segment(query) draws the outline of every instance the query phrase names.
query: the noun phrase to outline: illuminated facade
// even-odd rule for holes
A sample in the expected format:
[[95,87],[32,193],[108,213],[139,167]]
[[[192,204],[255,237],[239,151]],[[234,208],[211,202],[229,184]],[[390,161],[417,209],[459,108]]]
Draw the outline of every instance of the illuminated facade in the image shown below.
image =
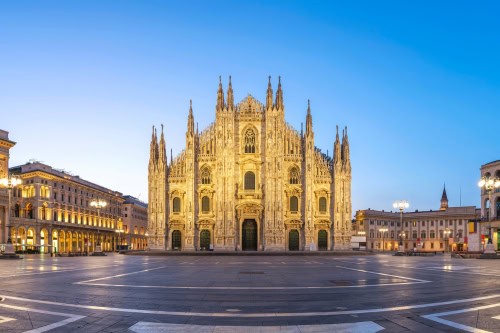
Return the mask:
[[143,250],[147,248],[147,238],[146,234],[147,228],[147,204],[134,197],[126,194],[123,198],[125,200],[122,205],[122,229],[119,234],[119,244],[133,250]]
[[[24,184],[13,189],[10,218],[12,238],[17,250],[36,250],[41,252],[74,253],[93,252],[99,240],[103,251],[114,251],[119,235],[114,231],[121,228],[121,206],[124,200],[119,192],[113,191],[39,162],[34,162],[10,168],[10,173],[20,176]],[[99,210],[89,204],[96,199],[106,200],[107,206]]]
[[149,196],[148,217],[149,248],[161,250],[224,250],[228,251],[249,250],[267,251],[310,250],[350,250],[351,202],[351,167],[347,129],[339,136],[338,129],[333,147],[334,155],[332,159],[315,147],[311,108],[307,107],[305,132],[293,129],[285,120],[285,109],[280,81],[275,96],[269,79],[265,104],[249,95],[236,105],[230,79],[226,96],[220,82],[218,87],[214,122],[201,132],[195,129],[192,105],[189,109],[185,149],[168,163],[163,127],[159,139],[155,128],[152,135],[148,173]]
[[455,207],[448,207],[447,191],[443,189],[440,208],[436,210],[407,212],[403,212],[403,227],[400,223],[400,212],[387,212],[368,209],[357,211],[353,225],[353,235],[366,235],[366,250],[385,251],[394,251],[398,249],[399,237],[401,233],[405,250],[432,251],[469,251],[469,243],[474,240],[468,236],[468,225],[470,220],[477,219],[480,215],[480,211],[473,206]]
[[[490,233],[488,228],[491,228],[492,243],[496,251],[500,250],[500,187],[493,188],[490,193],[483,187],[481,190],[481,213],[482,221],[480,224],[480,231],[481,235],[478,235],[478,239],[480,238],[486,242]],[[490,178],[495,178],[500,179],[500,160],[498,160],[482,165],[480,169],[481,177]]]
[[[0,129],[0,179],[8,177],[9,159],[9,151],[16,143],[10,140],[9,141],[8,132]],[[7,188],[0,187],[0,235],[1,233],[0,239],[2,244],[7,244],[7,232],[8,210],[8,192]]]

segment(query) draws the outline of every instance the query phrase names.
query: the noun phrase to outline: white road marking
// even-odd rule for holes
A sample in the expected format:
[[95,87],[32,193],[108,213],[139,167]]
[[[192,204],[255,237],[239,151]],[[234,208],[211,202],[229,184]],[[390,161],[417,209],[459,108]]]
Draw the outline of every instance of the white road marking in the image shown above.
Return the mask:
[[224,333],[228,332],[239,333],[273,333],[277,332],[284,333],[299,333],[303,332],[326,333],[334,332],[347,333],[375,333],[384,329],[383,327],[371,321],[365,322],[315,325],[276,326],[225,326],[203,325],[177,324],[146,322],[139,322],[128,329],[137,333],[148,333],[152,332],[163,333],[183,333],[187,332],[208,333]]
[[85,318],[85,316],[71,314],[59,312],[56,312],[41,310],[30,308],[5,304],[0,304],[0,307],[8,308],[22,311],[33,312],[58,316],[68,317],[67,319],[41,327],[31,330],[24,332],[25,333],[40,333],[44,332],[60,327],[64,326],[72,322]]
[[126,273],[110,276],[94,279],[83,281],[75,282],[72,284],[90,284],[90,282],[98,281],[103,280],[110,279],[118,277],[126,276],[141,273],[156,270],[166,268],[171,266],[162,266],[160,267],[152,268],[143,270]]
[[64,303],[40,300],[30,299],[12,296],[0,295],[0,296],[10,300],[66,307],[94,310],[98,310],[118,312],[162,315],[183,316],[216,317],[254,318],[271,317],[294,317],[327,316],[350,315],[374,313],[387,312],[402,311],[425,308],[479,301],[500,297],[500,293],[487,296],[440,302],[382,308],[351,310],[316,312],[307,312],[295,313],[291,312],[259,313],[239,313],[217,312],[192,312],[153,310],[147,310],[98,306]]
[[192,290],[311,290],[332,289],[355,288],[380,287],[399,285],[407,285],[421,283],[427,283],[431,281],[411,282],[400,282],[390,283],[368,284],[358,285],[336,286],[309,286],[299,287],[301,286],[293,287],[248,287],[244,286],[240,287],[230,286],[178,286],[144,285],[119,284],[103,283],[89,283],[85,282],[76,282],[73,284],[79,284],[93,286],[115,287],[120,288],[136,288],[153,289]]
[[[385,273],[376,272],[364,270],[351,268],[342,266],[335,266],[338,268],[342,268],[344,269],[358,271],[367,273],[372,274],[394,277],[407,280],[418,281],[415,283],[427,283],[432,281],[410,278],[401,276],[393,275]],[[397,284],[401,284],[399,283],[394,283]]]
[[0,316],[0,324],[14,320],[16,320],[15,318],[11,318],[2,316]]
[[55,273],[68,272],[78,271],[85,270],[91,270],[101,268],[106,268],[119,266],[121,265],[107,265],[103,266],[99,266],[82,268],[68,269],[55,270],[40,272],[29,273],[9,274],[11,275],[0,274],[0,278],[16,277],[23,276],[27,276],[38,275]]
[[[492,332],[461,324],[448,320],[443,319],[441,317],[459,314],[467,312],[477,311],[491,308],[500,306],[500,303],[493,304],[471,308],[464,309],[452,311],[437,313],[429,315],[424,315],[422,317],[451,327],[470,332],[479,333],[492,333]],[[500,316],[496,317],[493,317],[493,319],[500,319]]]

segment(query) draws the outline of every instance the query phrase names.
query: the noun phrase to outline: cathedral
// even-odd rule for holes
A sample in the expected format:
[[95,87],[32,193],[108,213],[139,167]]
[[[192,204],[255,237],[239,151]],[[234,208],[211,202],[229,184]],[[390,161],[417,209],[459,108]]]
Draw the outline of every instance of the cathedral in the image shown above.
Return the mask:
[[312,115],[309,101],[307,108],[305,132],[296,130],[286,122],[284,100],[280,79],[274,95],[270,76],[264,104],[249,95],[235,105],[230,76],[226,95],[220,80],[218,88],[214,122],[201,132],[196,128],[191,101],[188,114],[185,149],[174,158],[171,154],[168,162],[163,126],[159,135],[153,126],[148,171],[148,245],[151,250],[164,250],[197,251],[201,250],[228,251],[316,251],[349,250],[351,246],[351,168],[347,128],[343,129],[341,139],[337,129],[332,158],[315,147]]

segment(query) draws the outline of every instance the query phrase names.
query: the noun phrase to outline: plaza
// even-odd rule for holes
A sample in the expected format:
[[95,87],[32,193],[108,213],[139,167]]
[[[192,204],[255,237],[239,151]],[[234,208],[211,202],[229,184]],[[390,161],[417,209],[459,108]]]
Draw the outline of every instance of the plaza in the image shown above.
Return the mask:
[[322,253],[322,255],[233,255],[229,256],[209,255],[130,256],[114,254],[104,257],[68,257],[25,256],[24,260],[5,260],[0,262],[2,280],[0,310],[0,331],[5,332],[274,332],[450,332],[459,331],[482,332],[500,332],[500,293],[498,293],[500,269],[495,261],[458,259],[443,255],[428,257],[396,257],[388,255],[360,255],[342,256]]

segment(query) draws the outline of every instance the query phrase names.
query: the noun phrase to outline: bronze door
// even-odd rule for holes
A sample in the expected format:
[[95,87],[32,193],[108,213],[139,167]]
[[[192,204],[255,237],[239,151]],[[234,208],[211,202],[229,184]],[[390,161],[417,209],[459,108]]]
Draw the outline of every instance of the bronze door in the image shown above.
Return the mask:
[[327,232],[324,230],[320,230],[318,233],[318,250],[327,250],[328,246]]
[[243,222],[242,231],[242,250],[245,251],[256,251],[257,249],[257,225],[255,220],[246,220]]
[[299,249],[299,232],[296,230],[290,230],[289,235],[289,250],[292,251],[298,251]]
[[174,230],[172,233],[172,250],[181,250],[181,232],[178,230]]
[[202,230],[200,233],[200,250],[209,250],[210,244],[210,231],[208,230]]

